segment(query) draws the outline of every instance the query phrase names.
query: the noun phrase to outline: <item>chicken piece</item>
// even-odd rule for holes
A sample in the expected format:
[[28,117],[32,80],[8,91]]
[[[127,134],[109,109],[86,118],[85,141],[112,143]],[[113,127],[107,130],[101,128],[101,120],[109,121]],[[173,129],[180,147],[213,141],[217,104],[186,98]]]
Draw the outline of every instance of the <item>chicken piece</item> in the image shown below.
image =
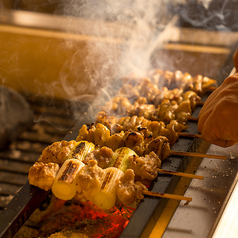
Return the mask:
[[185,83],[183,79],[184,74],[179,70],[176,70],[174,73],[174,79],[175,83],[174,87],[183,88],[183,87]]
[[157,85],[159,85],[160,82],[163,76],[163,70],[159,69],[154,69],[156,70],[152,70],[149,74],[150,78],[151,78],[152,82],[153,83]]
[[72,140],[68,142],[63,140],[64,141],[56,142],[55,142],[44,149],[39,159],[38,158],[38,162],[48,163],[51,162],[59,164],[61,166],[70,154],[74,147],[75,147],[76,141]]
[[134,128],[136,125],[137,120],[137,116],[133,116],[131,117],[125,117],[120,120],[119,119],[118,125],[119,123],[122,127],[121,128],[121,130],[126,131],[127,131]]
[[203,76],[201,75],[197,75],[193,77],[194,89],[195,92],[200,95],[202,94],[202,84]]
[[125,140],[125,135],[124,131],[119,132],[121,133],[116,133],[107,138],[105,145],[110,148],[114,151],[119,148],[124,146]]
[[140,96],[134,103],[134,105],[138,105],[147,104],[148,102],[148,101],[146,97],[142,97]]
[[173,82],[174,78],[173,80],[174,76],[174,73],[170,71],[166,70],[165,70],[163,74],[163,76],[164,80],[165,80],[163,84],[164,86],[169,88]]
[[170,144],[167,142],[165,142],[162,146],[160,158],[162,162],[163,161],[168,158],[171,154]]
[[102,109],[108,113],[113,113],[119,115],[127,115],[128,111],[131,111],[132,105],[129,100],[126,96],[115,96],[109,103],[108,101]]
[[160,92],[156,94],[154,98],[153,104],[154,104],[157,109],[161,103],[164,99],[163,93],[160,91],[158,91]]
[[126,134],[125,143],[125,147],[127,147],[135,151],[138,155],[142,155],[144,151],[144,146],[143,148],[144,143],[144,139],[143,135],[138,132],[133,131],[131,132],[127,132]]
[[138,91],[140,95],[141,96],[146,98],[149,103],[152,103],[154,101],[155,95],[161,90],[159,90],[157,85],[151,83],[151,79],[144,77],[146,78],[141,79],[139,84],[137,85]]
[[119,119],[114,116],[110,116],[104,111],[100,111],[97,115],[95,120],[95,124],[100,123],[106,126],[111,132],[112,133],[114,125],[117,123],[118,120]]
[[142,116],[147,119],[151,119],[155,118],[154,114],[155,115],[157,111],[154,105],[152,104],[144,104],[142,105],[135,106],[133,110],[129,115],[136,115],[140,117]]
[[138,182],[134,182],[134,179],[135,175],[133,170],[131,169],[127,169],[125,172],[124,176],[118,182],[117,196],[118,200],[124,204],[124,205],[128,206],[132,204],[138,200],[139,199],[140,200],[144,198],[143,193],[144,190],[148,190],[147,189],[142,183]]
[[76,141],[87,140],[88,140],[88,134],[89,134],[87,125],[84,124],[84,125],[80,128],[79,133],[76,139]]
[[168,88],[167,87],[163,87],[163,99],[167,99],[171,101],[173,100],[177,102],[180,102],[182,100],[182,96],[183,90],[178,88],[172,89],[173,90],[168,90]]
[[176,119],[178,122],[178,123],[186,125],[186,124],[188,120],[188,116],[189,116],[187,112],[181,112],[176,115]]
[[207,77],[203,77],[202,84],[202,86],[203,92],[207,90],[207,89],[213,85],[217,85],[217,81],[209,78]]
[[164,116],[165,115],[167,110],[170,105],[170,100],[166,99],[165,100],[164,99],[160,105],[159,114],[158,113],[159,120],[162,120],[163,122]]
[[195,108],[197,104],[197,102],[201,100],[201,99],[197,94],[196,92],[192,91],[188,91],[184,93],[183,96],[183,100],[186,101],[188,100],[190,103],[191,110],[194,111]]
[[174,112],[175,112],[178,107],[178,105],[176,101],[171,101],[170,105],[167,107],[163,117],[163,120],[165,124],[169,123],[170,121],[175,119],[176,116]]
[[137,89],[130,84],[126,83],[125,85],[124,83],[120,91],[121,96],[122,95],[125,95],[129,100],[133,102],[133,101],[137,100],[140,96],[140,94]]
[[156,137],[161,135],[163,129],[166,127],[163,121],[151,121],[151,122],[148,127],[148,130],[152,132],[153,134],[152,133],[153,138],[157,138]]
[[44,164],[43,162],[35,162],[33,166],[29,169],[28,179],[30,184],[38,187],[46,191],[49,191],[51,188],[54,180],[59,170],[59,165],[55,163],[48,163]]
[[163,100],[173,100],[174,96],[173,92],[172,91],[171,89],[170,91],[167,87],[163,87]]
[[144,155],[148,154],[152,151],[154,151],[158,157],[159,157],[161,161],[165,160],[171,154],[170,147],[168,140],[168,138],[163,136],[158,136],[157,138],[153,139],[147,143],[146,148],[144,151]]
[[186,100],[188,101],[182,101],[174,112],[175,118],[178,122],[178,123],[182,124],[186,124],[187,122],[187,118],[191,115],[192,111],[191,108],[190,101]]
[[177,85],[177,87],[183,89],[183,91],[189,90],[193,90],[194,86],[193,84],[193,80],[192,76],[188,73],[186,71],[183,75],[183,73],[179,74],[180,71],[176,71],[175,73],[175,77],[177,80],[176,79]]
[[144,138],[152,137],[153,135],[152,131],[149,131],[148,128],[144,127],[137,127],[137,131],[141,134],[142,134]]
[[100,180],[104,173],[104,170],[97,165],[97,161],[95,160],[91,160],[87,162],[89,163],[83,167],[78,176],[77,181],[78,191],[83,192],[83,195],[88,201],[90,197],[92,191],[100,185]]
[[157,168],[160,168],[161,164],[161,161],[157,155],[156,155],[153,151],[148,154],[150,155],[145,155],[145,157],[141,157],[133,155],[129,157],[129,161],[130,161],[129,165],[129,169],[132,169],[134,172],[136,177],[138,177],[142,180],[153,180],[157,177],[158,173]]
[[[94,142],[94,144],[99,146],[101,147],[105,145],[107,140],[110,136],[110,130],[104,125],[100,123],[99,123],[95,125],[97,126],[96,127],[94,131],[93,136],[94,140],[91,142]],[[90,131],[89,134],[91,133]]]
[[126,131],[132,130],[137,131],[137,128],[140,127],[146,127],[148,126],[150,122],[146,119],[143,116],[139,117],[135,115],[131,117],[126,117],[122,122],[121,120],[117,123],[121,123],[122,127],[121,130]]
[[169,143],[170,144],[174,144],[177,140],[179,136],[178,135],[175,130],[175,127],[173,126],[167,126],[167,127],[162,129],[161,132],[162,133],[158,136],[163,136],[167,138]]
[[101,147],[105,145],[106,141],[110,136],[110,130],[104,125],[100,123],[98,123],[97,122],[96,127],[93,123],[90,127],[90,129],[88,126],[84,125],[80,128],[79,133],[76,139],[76,141],[85,140],[93,143],[97,146],[99,146]]
[[166,125],[166,128],[170,129],[168,128],[173,127],[176,132],[180,132],[185,130],[189,127],[186,125],[181,124],[176,120],[171,120],[169,124]]
[[174,113],[175,114],[177,114],[181,112],[185,112],[189,114],[190,116],[192,112],[190,104],[190,101],[186,100],[187,101],[182,101],[175,110]]
[[104,169],[108,167],[112,159],[113,155],[114,154],[112,149],[104,146],[100,149],[97,149],[90,153],[86,156],[83,162],[87,165],[90,160],[94,159],[98,162],[98,166]]

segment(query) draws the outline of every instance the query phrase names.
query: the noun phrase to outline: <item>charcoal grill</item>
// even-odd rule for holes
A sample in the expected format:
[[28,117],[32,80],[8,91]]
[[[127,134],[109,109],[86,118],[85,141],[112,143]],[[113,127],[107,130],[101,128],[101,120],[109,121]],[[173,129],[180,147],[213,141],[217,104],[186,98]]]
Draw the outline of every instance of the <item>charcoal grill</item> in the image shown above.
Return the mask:
[[[81,124],[76,124],[74,128],[70,133],[67,133],[69,127],[64,125],[64,129],[55,131],[55,136],[45,134],[43,139],[35,132],[30,130],[22,134],[15,143],[16,148],[19,149],[26,139],[31,144],[26,151],[21,150],[21,156],[18,158],[10,155],[14,151],[7,151],[2,154],[1,160],[8,158],[7,165],[3,168],[5,172],[3,173],[9,173],[8,177],[15,172],[21,173],[20,179],[15,178],[17,184],[13,184],[13,188],[19,189],[24,182],[25,184],[16,194],[7,206],[2,211],[0,218],[1,229],[0,232],[1,237],[13,237],[14,235],[24,223],[31,214],[41,203],[47,195],[47,192],[28,184],[27,177],[28,169],[37,159],[43,148],[57,140],[63,139],[68,140],[75,139]],[[128,224],[122,233],[120,237],[139,237],[143,234],[145,235],[150,233],[150,229],[146,227],[149,222],[155,223],[167,202],[167,199],[149,197],[145,197],[134,212]],[[149,189],[154,192],[165,193],[172,193],[179,180],[178,176],[164,175],[160,174],[156,180],[151,185]],[[189,162],[190,158],[189,157],[171,156],[163,163],[162,168],[164,169],[176,171],[184,171]],[[201,142],[201,139],[185,138],[179,138],[177,142],[174,144],[173,149],[179,151],[187,151],[196,152]],[[221,70],[220,80],[229,72],[232,66],[231,61],[231,55]],[[188,133],[198,134],[196,122],[189,122]],[[72,117],[67,115],[64,121],[67,121],[66,125],[72,126],[74,122]],[[197,107],[192,116],[197,117],[201,107]],[[36,113],[39,112],[39,105],[37,106],[31,102]],[[6,181],[5,187],[12,187],[11,186],[12,180],[8,181]],[[7,192],[3,191],[3,195],[14,192],[14,190],[10,188]],[[81,123],[88,120],[85,116],[81,119]],[[52,118],[60,116],[56,113],[54,116],[50,115]],[[23,167],[22,171],[17,170],[18,167]],[[208,95],[204,95],[202,100],[205,100]],[[18,166],[20,162],[24,166]],[[34,146],[35,142],[39,146]],[[36,147],[35,151],[31,150]],[[205,152],[203,146],[203,152]],[[46,125],[41,126],[46,127]]]

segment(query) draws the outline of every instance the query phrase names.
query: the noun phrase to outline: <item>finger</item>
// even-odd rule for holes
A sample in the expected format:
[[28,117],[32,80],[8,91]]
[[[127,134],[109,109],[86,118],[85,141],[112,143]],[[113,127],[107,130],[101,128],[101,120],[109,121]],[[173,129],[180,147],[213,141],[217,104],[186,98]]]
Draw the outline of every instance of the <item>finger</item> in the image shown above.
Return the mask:
[[206,109],[205,111],[205,108],[202,112],[201,110],[198,117],[198,122],[197,127],[199,132],[202,133],[203,129],[204,126],[208,119],[208,118],[210,115],[212,111],[212,109],[208,110]]
[[227,148],[225,147],[229,147],[237,143],[231,140],[211,140],[206,142],[208,142],[208,143],[216,145],[222,147]]

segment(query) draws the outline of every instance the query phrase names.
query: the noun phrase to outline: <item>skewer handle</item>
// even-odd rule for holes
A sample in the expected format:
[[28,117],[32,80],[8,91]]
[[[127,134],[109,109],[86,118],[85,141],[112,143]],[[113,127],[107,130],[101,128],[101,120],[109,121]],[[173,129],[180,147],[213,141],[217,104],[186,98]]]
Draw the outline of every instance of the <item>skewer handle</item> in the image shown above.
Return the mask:
[[193,200],[192,199],[191,197],[187,197],[178,195],[171,194],[161,193],[157,193],[145,190],[143,192],[144,196],[145,195],[157,197],[161,197],[166,198],[178,200],[185,200],[189,202]]
[[209,158],[220,159],[224,159],[224,160],[228,158],[226,156],[216,155],[206,154],[193,152],[189,152],[175,151],[171,151],[171,155],[175,155],[190,156],[196,157]]
[[187,118],[189,121],[196,121],[197,122],[198,121],[198,117],[194,117],[190,116]]
[[157,171],[165,174],[177,175],[178,176],[192,178],[203,180],[205,178],[202,176],[196,175],[187,173],[179,172],[171,171],[169,170],[157,169]]
[[202,106],[203,106],[205,102],[201,101],[199,101],[195,103],[197,104],[195,105]]
[[180,136],[185,137],[200,138],[202,139],[202,135],[200,134],[194,134],[179,132],[177,132],[177,135]]

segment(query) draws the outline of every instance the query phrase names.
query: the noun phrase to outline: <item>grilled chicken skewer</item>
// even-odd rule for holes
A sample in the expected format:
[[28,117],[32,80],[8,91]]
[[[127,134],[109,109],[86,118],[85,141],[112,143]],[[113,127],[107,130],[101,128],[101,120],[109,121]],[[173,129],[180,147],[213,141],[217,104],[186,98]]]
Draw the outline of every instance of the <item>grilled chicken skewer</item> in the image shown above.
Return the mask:
[[[84,126],[80,129],[79,134],[76,140],[85,140],[89,141],[93,143],[98,147],[106,146],[110,148],[114,151],[121,147],[126,147],[130,148],[136,152],[139,156],[143,156],[148,155],[152,150],[156,153],[162,161],[168,157],[173,154],[174,155],[193,156],[191,152],[186,152],[172,151],[170,148],[170,144],[168,138],[164,136],[158,136],[154,138],[147,132],[145,128],[139,132],[137,131],[131,131],[116,133],[111,136],[108,128],[99,123],[95,125],[97,126],[90,129]],[[210,155],[197,153],[193,155],[196,157],[226,159],[226,157],[222,156]],[[154,136],[156,135],[155,130],[154,130]]]
[[193,77],[187,73],[184,74],[180,71],[173,72],[158,70],[156,70],[148,76],[150,78],[145,78],[137,77],[134,75],[124,78],[124,82],[122,88],[114,98],[106,104],[103,110],[112,115],[129,116],[137,115],[138,116],[143,116],[148,119],[153,120],[163,121],[167,124],[174,119],[181,123],[186,123],[193,110],[200,101],[201,98],[199,96],[209,89],[211,89],[211,85],[216,84],[216,81],[199,75]]
[[[89,200],[99,207],[105,210],[111,209],[115,204],[118,198],[124,205],[130,205],[138,199],[143,199],[143,194],[150,195],[146,191],[147,189],[141,182],[137,181],[135,183],[135,175],[138,171],[138,167],[134,172],[133,167],[134,157],[138,157],[135,152],[128,148],[119,148],[111,158],[110,163],[111,167],[103,169],[98,166],[98,162],[94,159],[89,160],[87,164],[82,163],[83,156],[77,159],[66,159],[55,177],[52,187],[53,194],[57,197],[64,200],[70,200],[77,194],[77,198]],[[34,175],[30,170],[29,177],[29,182]],[[171,194],[171,199],[179,199],[179,197],[175,197]],[[155,163],[155,167],[157,167],[161,163]],[[169,198],[169,193],[163,196]],[[188,200],[189,199],[180,197],[180,199]],[[154,154],[153,156],[156,156],[158,161],[160,161],[158,157]],[[161,194],[157,194],[157,196],[162,196]],[[156,176],[158,172],[155,170]],[[151,196],[155,196],[154,192]],[[143,169],[143,174],[144,172],[145,166]]]
[[[83,197],[104,209],[110,209],[116,202],[117,198],[126,205],[132,201],[132,197],[135,199],[142,198],[143,194],[149,195],[145,192],[146,188],[140,181],[135,182],[135,177],[139,177],[143,180],[152,180],[157,176],[158,168],[162,164],[159,158],[153,151],[144,159],[138,156],[137,156],[135,152],[128,148],[121,148],[107,158],[108,162],[103,162],[111,167],[104,168],[99,167],[97,159],[92,159],[91,155],[93,152],[91,143],[87,144],[88,149],[82,146],[86,144],[85,141],[81,142],[68,142],[73,149],[67,153],[78,159],[71,159],[67,155],[65,160],[54,180],[52,187],[52,191],[58,198],[66,200],[71,199],[78,193],[77,197]],[[31,184],[32,178],[37,175],[33,173],[35,171],[31,169],[29,173],[29,180]],[[130,194],[134,194],[129,196],[127,191],[125,194],[126,187],[129,187]],[[153,163],[153,165],[149,167],[146,163]],[[62,147],[57,147],[60,152],[62,152]],[[92,151],[87,154],[81,151]],[[46,151],[50,154],[49,147]],[[39,162],[38,164],[43,164],[43,162]],[[86,165],[82,164],[86,161]],[[117,186],[114,182],[117,181]],[[32,184],[41,187],[34,183]],[[155,195],[153,192],[151,195]]]
[[[75,159],[86,164],[91,159],[97,160],[99,167],[104,169],[111,166],[115,165],[118,163],[122,165],[120,161],[120,156],[117,155],[122,149],[125,155],[125,147],[117,150],[117,152],[113,152],[110,148],[104,147],[96,150],[94,144],[86,141],[78,141],[80,142],[72,141],[67,142],[65,141],[60,142],[56,142],[46,148],[36,163],[30,168],[29,174],[29,178],[30,184],[35,185],[47,191],[51,189],[54,180],[57,173],[62,174],[63,173],[58,173],[60,168],[62,168],[62,164],[67,160],[67,164],[71,160]],[[144,174],[143,176],[136,167],[132,165],[131,169],[136,170],[136,176],[142,177],[142,179],[147,179],[152,180],[157,177],[157,171],[155,171],[161,167],[161,161],[157,155],[153,151],[148,155],[144,157],[139,158],[133,150],[127,148],[127,156],[135,155],[133,157],[135,165],[136,163],[140,169]],[[177,174],[177,172],[173,172],[177,175],[182,176],[189,176],[183,173]],[[75,163],[72,163],[67,170],[72,170],[73,164]],[[163,173],[171,173],[174,171],[163,171]],[[149,176],[145,176],[145,175],[149,169]],[[196,176],[191,174],[190,176],[194,178],[198,178]],[[64,174],[65,178],[67,178],[67,174]],[[70,180],[69,176],[67,180]],[[133,161],[131,160],[131,165]],[[63,170],[66,171],[66,168]],[[74,176],[76,176],[76,172]]]

